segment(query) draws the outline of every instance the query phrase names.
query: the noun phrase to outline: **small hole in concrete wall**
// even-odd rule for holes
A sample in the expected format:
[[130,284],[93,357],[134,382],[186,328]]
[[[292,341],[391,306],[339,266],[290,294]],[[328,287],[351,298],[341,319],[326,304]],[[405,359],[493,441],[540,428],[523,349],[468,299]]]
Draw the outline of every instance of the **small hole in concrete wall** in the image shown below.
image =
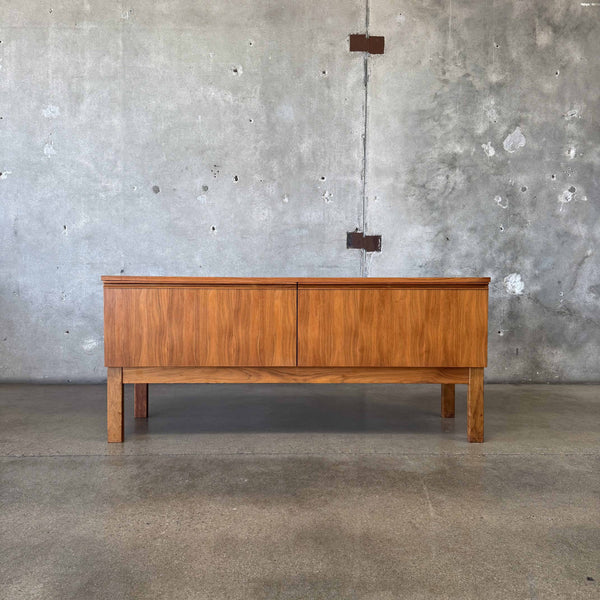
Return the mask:
[[552,174],[551,177],[552,180],[556,180],[556,175],[554,174]]
[[254,44],[255,43],[251,40],[249,40],[249,46],[253,46]]
[[67,330],[66,329],[65,334],[69,334],[69,330]]
[[504,228],[501,224],[499,227],[500,231],[504,231]]
[[321,176],[320,179],[321,181],[325,181],[326,179],[326,177],[325,176]]
[[239,180],[238,176],[236,175],[234,175],[233,180],[236,182],[240,181]]
[[254,121],[251,117],[249,120],[250,123],[253,123]]
[[124,269],[121,269],[120,272],[122,275],[124,273]]
[[49,10],[50,15],[52,12],[53,14],[53,10],[51,7]]
[[575,193],[576,192],[576,188],[574,186],[570,186],[568,191],[572,193]]
[[322,70],[321,73],[322,76],[327,76],[327,70]]
[[448,237],[446,237],[446,241],[450,241],[450,238]]
[[207,185],[203,185],[202,187],[202,191],[206,192],[207,190],[208,192],[209,187]]
[[560,73],[560,71],[558,70],[555,71],[555,76],[558,77]]
[[521,189],[522,192],[526,192],[527,191],[527,187],[526,186],[522,186]]
[[496,43],[494,44],[495,48],[499,48],[500,47],[498,43]]
[[216,231],[216,227],[215,226],[211,226],[211,231]]
[[158,194],[160,191],[160,187],[157,185],[155,185],[152,187],[152,191],[156,194]]

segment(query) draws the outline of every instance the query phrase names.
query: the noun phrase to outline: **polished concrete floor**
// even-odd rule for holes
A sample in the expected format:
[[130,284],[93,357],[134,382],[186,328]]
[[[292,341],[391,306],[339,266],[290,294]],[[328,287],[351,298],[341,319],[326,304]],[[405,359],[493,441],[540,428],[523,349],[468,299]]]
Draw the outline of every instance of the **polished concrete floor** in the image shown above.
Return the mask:
[[0,387],[0,598],[5,599],[356,599],[568,599],[600,597],[600,386],[489,385],[486,389],[486,444],[466,443],[466,389],[457,385],[457,419],[439,419],[439,386],[296,386],[150,386],[150,420],[133,420],[132,389],[126,386],[126,443],[105,444],[105,387],[5,385]]

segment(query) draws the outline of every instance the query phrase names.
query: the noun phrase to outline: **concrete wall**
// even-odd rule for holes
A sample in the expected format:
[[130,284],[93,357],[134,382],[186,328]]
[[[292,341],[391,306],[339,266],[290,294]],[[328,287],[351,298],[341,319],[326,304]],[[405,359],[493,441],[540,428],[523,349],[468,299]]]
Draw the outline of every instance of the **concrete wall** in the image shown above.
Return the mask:
[[[491,276],[489,381],[587,381],[600,379],[600,202],[600,5],[567,0],[370,0],[368,24],[366,0],[66,1],[3,0],[0,27],[0,376],[6,380],[102,380],[103,368],[101,274],[319,276]],[[382,253],[365,256],[345,248],[346,232],[365,226],[367,233],[382,235]],[[365,32],[386,37],[385,55],[368,57],[348,51],[348,34]]]

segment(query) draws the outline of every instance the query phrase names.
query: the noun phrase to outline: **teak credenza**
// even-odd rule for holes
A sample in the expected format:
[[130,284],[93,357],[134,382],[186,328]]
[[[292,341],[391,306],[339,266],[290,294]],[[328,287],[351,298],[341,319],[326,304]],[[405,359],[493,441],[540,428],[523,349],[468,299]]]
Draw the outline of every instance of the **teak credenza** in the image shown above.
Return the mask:
[[455,384],[468,384],[467,433],[469,442],[483,442],[483,375],[487,362],[488,278],[233,278],[104,276],[104,317],[105,363],[108,369],[107,390],[108,442],[123,442],[123,383],[134,383],[134,417],[148,417],[148,383],[441,383],[441,417],[454,417]]

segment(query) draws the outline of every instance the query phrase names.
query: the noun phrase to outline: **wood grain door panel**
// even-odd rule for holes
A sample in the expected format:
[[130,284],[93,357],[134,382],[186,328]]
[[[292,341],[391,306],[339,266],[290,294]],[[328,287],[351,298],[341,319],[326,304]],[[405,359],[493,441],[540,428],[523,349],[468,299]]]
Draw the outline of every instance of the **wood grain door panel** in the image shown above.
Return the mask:
[[487,361],[487,289],[414,289],[359,287],[320,288],[300,285],[298,291],[298,366],[357,367],[484,367]]
[[296,364],[296,285],[277,286],[156,287],[107,287],[104,292],[105,316],[105,361],[107,366],[137,367],[184,366],[292,366]]

